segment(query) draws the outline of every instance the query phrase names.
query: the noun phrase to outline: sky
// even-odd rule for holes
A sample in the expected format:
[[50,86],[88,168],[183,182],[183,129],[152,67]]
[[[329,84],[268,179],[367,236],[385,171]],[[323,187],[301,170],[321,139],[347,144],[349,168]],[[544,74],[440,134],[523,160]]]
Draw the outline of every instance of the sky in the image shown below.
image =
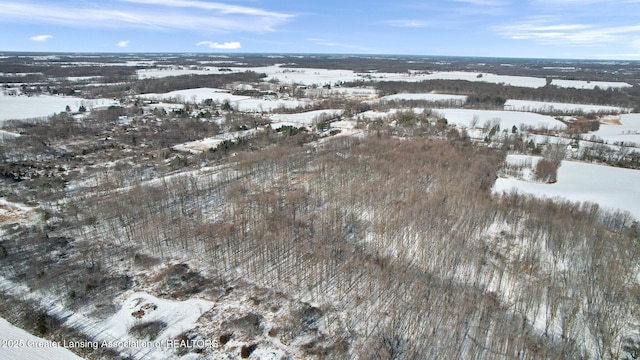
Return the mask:
[[227,0],[0,0],[0,51],[57,52],[101,52],[274,53],[365,54],[503,57],[528,58],[603,59],[640,60],[640,0],[436,0],[430,1],[330,0]]

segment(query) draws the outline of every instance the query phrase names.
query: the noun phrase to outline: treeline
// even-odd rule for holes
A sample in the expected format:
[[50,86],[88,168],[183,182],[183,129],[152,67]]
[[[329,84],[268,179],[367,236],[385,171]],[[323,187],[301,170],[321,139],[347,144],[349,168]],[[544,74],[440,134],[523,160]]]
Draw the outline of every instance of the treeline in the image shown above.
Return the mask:
[[[382,96],[390,95],[404,92],[413,93],[425,93],[433,91],[444,93],[468,96],[467,106],[476,106],[483,105],[500,107],[508,99],[512,99],[553,102],[585,104],[594,104],[616,106],[634,109],[640,109],[640,99],[638,92],[640,90],[637,86],[629,89],[595,89],[591,90],[585,89],[561,88],[549,85],[541,88],[532,88],[509,86],[498,84],[457,80],[428,80],[420,82],[396,82],[392,81],[374,82],[367,84],[376,88]],[[363,85],[360,81],[356,85]]]
[[161,93],[179,90],[206,87],[223,88],[230,84],[237,82],[246,83],[260,82],[267,74],[261,74],[251,71],[246,72],[209,75],[188,75],[151,79],[144,79],[136,81],[130,88],[137,94],[154,93]]
[[[54,77],[84,77],[88,76],[101,77],[110,77],[125,78],[135,76],[136,72],[136,68],[132,66],[101,66],[97,64],[93,66],[82,65],[66,66],[59,65],[54,63],[50,65],[25,65],[9,64],[3,65],[2,70],[3,74],[10,74],[25,73],[29,74],[36,73],[42,74],[39,79]],[[25,79],[20,76],[11,76],[9,77],[5,75],[4,78],[10,79]],[[19,82],[29,82],[22,80]]]

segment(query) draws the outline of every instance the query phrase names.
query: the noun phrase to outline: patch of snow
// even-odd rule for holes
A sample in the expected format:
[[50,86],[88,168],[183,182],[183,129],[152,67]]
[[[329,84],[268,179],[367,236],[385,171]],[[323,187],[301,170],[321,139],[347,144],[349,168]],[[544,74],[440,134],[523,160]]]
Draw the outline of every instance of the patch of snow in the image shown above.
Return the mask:
[[609,88],[617,89],[621,88],[632,87],[633,86],[629,84],[624,82],[612,82],[594,81],[572,80],[552,79],[551,85],[564,88],[589,89],[593,89],[597,87],[601,89],[611,89]]
[[273,114],[269,116],[272,122],[272,126],[274,129],[282,126],[289,125],[300,127],[312,127],[321,119],[334,119],[342,115],[343,110],[337,109],[327,109],[323,110],[318,110],[300,113],[290,114]]
[[331,128],[333,128],[345,130],[351,130],[355,128],[357,124],[355,121],[349,120],[340,120],[342,121],[338,121],[331,123]]
[[257,129],[249,129],[249,130],[225,133],[212,137],[180,144],[173,146],[174,150],[193,153],[200,153],[216,147],[221,143],[227,140],[234,140],[240,138],[249,136],[255,133]]
[[279,108],[290,109],[294,109],[303,106],[311,105],[313,102],[304,100],[282,99],[264,99],[251,98],[232,102],[231,106],[238,111],[245,112],[271,112]]
[[[8,224],[20,222],[20,221],[35,222],[37,218],[37,214],[34,207],[32,207],[22,204],[11,202],[3,198],[0,198],[0,224]],[[2,235],[3,230],[0,230],[0,235]]]
[[212,88],[196,88],[194,89],[189,89],[173,91],[165,93],[150,93],[137,95],[139,97],[144,99],[159,100],[167,101],[166,100],[176,99],[182,102],[194,102],[199,103],[206,99],[211,99],[215,102],[223,102],[226,100],[230,102],[251,98],[247,96],[238,96],[230,94],[228,90]]
[[[166,77],[188,75],[201,75],[222,74],[226,72],[221,72],[216,68],[204,67],[197,69],[185,69],[167,68],[149,69],[145,69],[137,70],[137,74],[139,79],[163,78]],[[245,71],[248,69],[244,69],[241,71]]]
[[623,143],[626,145],[640,146],[640,114],[636,113],[632,114],[623,114],[619,116],[609,116],[602,118],[599,130],[590,133],[590,135],[594,135],[608,143]]
[[517,76],[500,75],[489,73],[482,73],[458,71],[451,72],[437,72],[430,74],[420,76],[421,80],[425,79],[432,80],[464,80],[474,82],[483,82],[530,88],[539,88],[546,85],[546,79],[533,77]]
[[360,117],[364,119],[377,120],[386,118],[396,113],[397,113],[397,109],[392,109],[388,111],[382,111],[370,110],[362,113],[357,116]]
[[561,198],[573,201],[598,203],[603,208],[626,210],[637,219],[640,219],[640,186],[640,170],[619,168],[601,165],[569,161],[564,160],[558,170],[557,182],[552,184],[534,183],[512,178],[498,178],[492,190],[496,193],[515,191],[545,198]]
[[[63,320],[65,326],[75,329],[90,339],[85,347],[94,348],[105,346],[119,352],[122,357],[137,359],[164,359],[176,357],[175,351],[179,346],[173,342],[179,335],[197,327],[199,318],[213,307],[214,303],[201,299],[193,298],[182,301],[161,299],[144,292],[128,292],[115,299],[119,306],[119,310],[106,320],[92,318],[81,311],[76,312],[66,309],[53,294],[43,295],[32,291],[24,285],[18,284],[0,276],[0,289],[10,294],[18,295],[41,304],[50,315]],[[161,326],[157,335],[154,339],[138,339],[130,333],[131,326],[146,324],[151,322],[158,322],[167,326]],[[65,344],[63,339],[62,347],[71,347]]]
[[[487,110],[463,109],[437,109],[437,113],[441,116],[447,119],[448,123],[468,127],[482,127],[488,121],[499,120],[500,129],[510,129],[514,126],[520,128],[524,125],[536,128],[542,127],[550,129],[566,129],[566,125],[552,117],[534,113],[511,111]],[[471,126],[474,119],[478,120],[475,126]]]
[[401,94],[396,94],[383,97],[378,100],[382,102],[398,100],[422,100],[436,102],[450,102],[462,105],[467,100],[467,96],[463,95],[444,94],[430,93],[403,93]]
[[85,81],[95,81],[103,78],[103,76],[78,76],[74,77],[66,77],[66,80],[74,82]]
[[161,343],[165,340],[173,339],[185,331],[193,328],[201,315],[213,307],[213,302],[195,298],[180,301],[161,299],[143,292],[137,292],[127,295],[120,307],[119,311],[104,322],[100,324],[103,328],[101,328],[98,337],[116,339],[121,341],[134,340],[129,333],[129,329],[135,325],[158,321],[166,324],[166,328],[159,333],[155,340]]
[[37,337],[11,324],[4,319],[0,318],[0,353],[0,359],[17,360],[82,360],[82,358],[65,348],[64,344]]
[[353,97],[370,98],[374,98],[378,96],[376,88],[362,87],[332,87],[329,89],[324,88],[310,89],[307,92],[307,94],[319,96],[332,95],[340,95]]
[[266,81],[277,81],[282,84],[292,84],[315,85],[319,86],[328,85],[333,85],[340,82],[353,81],[360,79],[358,74],[351,70],[333,70],[325,69],[303,68],[287,68],[276,65],[266,67],[248,68],[258,73],[263,73],[267,74]]
[[531,181],[535,180],[534,170],[537,163],[543,158],[539,156],[521,155],[511,154],[507,156],[505,162],[507,166],[511,167],[513,169],[517,169],[518,175],[518,180]]
[[7,131],[3,130],[0,130],[0,139],[9,138],[16,138],[21,136],[20,134]]
[[164,93],[151,93],[138,95],[139,98],[163,101],[172,100],[176,100],[181,103],[190,102],[200,103],[206,99],[211,99],[217,103],[224,103],[226,100],[235,110],[245,112],[259,112],[264,111],[269,112],[279,108],[283,108],[290,109],[312,104],[310,101],[287,99],[260,99],[248,96],[232,95],[228,90],[211,88],[197,88],[193,89],[180,90]]
[[160,103],[149,104],[151,105],[146,105],[146,108],[151,109],[163,109],[167,111],[182,109],[184,109],[184,104],[178,103],[168,103],[158,102]]
[[15,96],[8,96],[0,93],[0,109],[3,109],[0,113],[0,126],[4,120],[17,119],[25,119],[47,117],[56,113],[64,112],[68,105],[74,112],[82,105],[89,109],[100,106],[120,105],[117,101],[106,99],[84,99],[76,97],[56,96],[45,95],[39,96],[25,96],[21,95]]
[[571,113],[582,112],[586,113],[609,112],[623,113],[629,111],[629,109],[614,106],[594,105],[563,103],[546,102],[522,100],[516,100],[510,99],[505,102],[504,109],[512,111],[541,112],[558,112]]

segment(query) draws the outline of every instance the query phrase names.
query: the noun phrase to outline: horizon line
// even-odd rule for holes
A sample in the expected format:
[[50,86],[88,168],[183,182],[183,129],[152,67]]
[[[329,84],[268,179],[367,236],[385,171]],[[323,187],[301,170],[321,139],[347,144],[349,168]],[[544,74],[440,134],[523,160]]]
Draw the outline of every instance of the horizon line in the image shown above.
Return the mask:
[[349,57],[388,57],[411,58],[440,58],[463,59],[491,59],[498,60],[502,59],[513,60],[576,61],[581,61],[604,62],[608,61],[623,62],[640,62],[640,60],[616,58],[562,58],[530,57],[497,56],[465,55],[438,55],[416,54],[364,53],[316,53],[302,52],[298,53],[294,52],[229,52],[223,53],[183,51],[172,51],[164,52],[160,51],[142,52],[136,52],[114,51],[109,52],[91,51],[10,51],[0,51],[0,54],[7,55],[105,55],[115,56],[130,55],[193,55],[219,57],[232,56],[305,56],[328,57],[336,56]]

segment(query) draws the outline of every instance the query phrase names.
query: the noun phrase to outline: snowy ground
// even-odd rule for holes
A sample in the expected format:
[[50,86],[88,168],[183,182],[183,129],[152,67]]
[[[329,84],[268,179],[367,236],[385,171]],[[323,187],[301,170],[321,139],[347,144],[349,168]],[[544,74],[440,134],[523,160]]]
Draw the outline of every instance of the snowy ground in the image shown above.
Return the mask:
[[0,140],[2,139],[9,138],[13,138],[20,137],[20,134],[15,133],[6,131],[4,130],[0,130]]
[[446,94],[428,93],[405,93],[401,94],[396,94],[383,97],[378,100],[381,102],[399,100],[420,100],[436,102],[448,102],[455,103],[461,105],[466,102],[467,96],[461,95]]
[[0,359],[13,360],[81,360],[82,358],[76,355],[66,348],[63,343],[53,342],[52,341],[37,337],[11,324],[4,319],[0,318]]
[[620,88],[631,87],[633,86],[629,84],[624,82],[614,82],[592,81],[570,80],[552,79],[551,85],[564,88],[589,89],[593,89],[597,87],[601,89],[607,89],[611,88],[615,89]]
[[[214,306],[212,302],[196,298],[191,298],[183,301],[162,299],[144,292],[127,292],[114,300],[120,310],[106,319],[99,319],[86,315],[87,309],[74,312],[64,308],[53,295],[33,292],[23,285],[17,284],[0,276],[0,289],[6,293],[23,297],[41,304],[48,314],[64,321],[64,325],[82,333],[88,340],[81,342],[74,342],[63,339],[58,343],[62,348],[85,348],[90,350],[104,347],[118,351],[123,358],[142,359],[161,359],[176,358],[175,350],[186,345],[174,342],[182,334],[198,327],[200,317]],[[135,327],[154,323],[159,325],[154,332],[153,338],[136,333]],[[217,344],[211,339],[197,339],[198,343],[192,344],[204,348],[212,348]],[[15,357],[0,357],[0,359],[41,359],[41,357],[23,357],[19,355]],[[77,357],[60,357],[57,359],[81,359]],[[0,355],[7,349],[0,347]],[[6,338],[2,335],[0,342]],[[0,321],[0,331],[3,325]]]
[[543,102],[538,101],[516,100],[511,99],[506,101],[504,108],[506,110],[540,112],[560,112],[571,113],[582,112],[586,113],[595,112],[611,112],[622,113],[630,111],[624,108],[612,106],[577,104],[565,103]]
[[[37,220],[38,214],[35,210],[35,208],[22,204],[8,201],[4,198],[0,196],[0,225],[10,224],[24,222],[31,222]],[[0,228],[0,237],[3,232]]]
[[200,153],[216,147],[221,143],[227,140],[234,140],[240,138],[249,136],[255,133],[257,129],[251,129],[249,130],[234,132],[225,133],[212,137],[180,144],[173,146],[173,149],[180,151],[195,153]]
[[348,96],[352,98],[371,99],[378,97],[377,90],[373,88],[363,87],[332,87],[329,89],[324,88],[320,88],[310,89],[307,90],[307,95],[311,97],[316,96],[316,97],[331,96]]
[[[488,110],[462,109],[437,109],[436,112],[441,116],[447,119],[448,123],[469,128],[483,127],[487,121],[499,120],[500,128],[510,130],[514,125],[520,129],[523,124],[532,127],[537,128],[542,127],[550,129],[565,129],[566,125],[552,117],[534,113],[510,111]],[[478,123],[473,124],[475,118]]]
[[148,93],[139,95],[140,98],[160,101],[171,100],[176,100],[180,102],[200,103],[206,99],[211,99],[215,102],[221,103],[225,101],[234,102],[249,99],[249,96],[239,96],[230,94],[228,90],[212,88],[198,88],[194,89],[190,89],[173,91],[165,93]]
[[261,99],[248,96],[231,95],[228,90],[211,88],[198,88],[194,89],[179,90],[160,94],[156,93],[152,93],[139,95],[140,98],[160,101],[175,100],[182,103],[186,102],[199,104],[206,99],[210,99],[217,103],[223,103],[226,101],[236,110],[244,112],[260,112],[264,111],[269,112],[279,108],[285,108],[289,109],[311,104],[311,101],[307,101],[290,99],[273,99],[265,98]]
[[118,105],[120,104],[116,101],[105,99],[89,100],[76,97],[56,96],[43,95],[41,96],[25,96],[21,95],[15,96],[9,96],[5,95],[0,92],[0,109],[3,109],[0,113],[0,126],[4,120],[17,119],[25,119],[45,117],[58,113],[64,112],[67,105],[73,111],[77,111],[82,104],[88,109],[105,106]]
[[142,69],[137,71],[138,79],[161,78],[173,76],[190,75],[203,75],[222,74],[225,72],[220,72],[217,67],[203,67],[196,69],[189,69],[169,68],[147,69]]
[[533,88],[537,88],[545,86],[546,80],[542,78],[529,77],[523,76],[516,76],[500,75],[489,73],[466,72],[462,71],[453,71],[451,72],[435,72],[435,73],[419,75],[419,81],[428,80],[464,80],[474,82],[483,82],[508,85],[513,86]]
[[319,110],[293,114],[274,114],[270,115],[270,120],[271,118],[273,128],[278,128],[283,126],[306,127],[310,128],[323,119],[327,119],[328,120],[337,118],[342,114],[343,110],[337,109],[326,109],[324,110]]
[[377,120],[386,118],[398,112],[398,110],[396,109],[391,109],[388,111],[380,111],[372,110],[366,111],[358,115],[359,118],[371,120]]
[[617,143],[623,143],[627,145],[632,144],[636,144],[633,146],[640,146],[640,114],[636,113],[632,114],[624,114],[620,116],[611,116],[603,117],[599,130],[596,131],[589,134],[597,137],[610,144]]
[[243,112],[270,112],[280,108],[290,109],[294,109],[298,107],[301,107],[312,104],[312,101],[305,100],[283,99],[264,99],[251,98],[233,102],[232,105],[236,110]]
[[[129,352],[134,354],[135,358],[147,359],[152,358],[161,359],[172,357],[173,352],[171,340],[176,338],[185,331],[193,329],[202,314],[212,308],[214,304],[208,301],[194,298],[183,301],[161,299],[143,292],[136,292],[127,295],[122,303],[119,311],[106,321],[96,324],[96,337],[102,341],[121,343],[130,342],[129,346],[125,346]],[[136,325],[153,323],[158,322],[165,324],[165,328],[161,330],[153,340],[147,339],[143,342],[136,342],[137,338],[131,335],[131,328]],[[205,347],[213,347],[213,342],[209,340]]]
[[[225,67],[234,72],[243,72],[248,70],[267,75],[266,81],[278,81],[283,84],[324,85],[333,85],[343,82],[362,80],[417,82],[427,80],[460,80],[491,83],[522,87],[535,88],[544,87],[548,81],[544,78],[521,76],[500,75],[489,73],[458,71],[425,73],[416,71],[401,73],[357,73],[351,70],[338,70],[306,68],[289,68],[279,65],[260,67]],[[150,78],[157,78],[193,74],[197,75],[212,74],[220,74],[218,67],[202,67],[191,69],[181,69],[167,68],[138,70],[139,79]],[[631,86],[626,83],[618,82],[579,81],[575,80],[553,80],[552,84],[559,87],[592,89],[596,86],[600,88],[619,88]]]
[[[640,170],[617,168],[608,166],[569,161],[563,161],[558,171],[557,182],[552,184],[546,184],[513,178],[498,178],[494,186],[494,192],[499,193],[515,191],[546,198],[560,198],[572,201],[591,202],[596,203],[604,208],[629,211],[636,219],[640,219],[640,174]],[[523,155],[516,158],[509,156],[506,162],[524,161]],[[534,165],[536,160],[532,157]]]

